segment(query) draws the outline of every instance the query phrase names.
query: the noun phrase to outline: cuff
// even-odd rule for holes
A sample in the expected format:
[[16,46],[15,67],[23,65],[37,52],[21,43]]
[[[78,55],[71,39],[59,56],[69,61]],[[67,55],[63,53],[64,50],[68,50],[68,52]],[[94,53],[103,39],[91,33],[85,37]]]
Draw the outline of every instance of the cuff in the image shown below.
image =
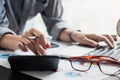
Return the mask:
[[53,28],[50,35],[54,36],[53,37],[53,39],[58,40],[59,38],[60,33],[65,29],[71,27],[69,25],[64,22],[59,22],[61,23],[57,23]]
[[0,27],[0,38],[2,38],[5,34],[9,33],[10,34],[14,34],[15,36],[15,32],[14,32],[8,28]]

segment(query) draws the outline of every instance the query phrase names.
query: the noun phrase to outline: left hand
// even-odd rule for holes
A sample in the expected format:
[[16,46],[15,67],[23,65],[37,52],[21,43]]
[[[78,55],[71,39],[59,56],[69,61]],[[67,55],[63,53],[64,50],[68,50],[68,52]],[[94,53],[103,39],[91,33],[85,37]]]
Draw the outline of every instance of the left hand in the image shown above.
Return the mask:
[[98,46],[98,42],[104,41],[109,47],[113,48],[114,46],[114,39],[112,38],[113,37],[107,34],[103,35],[91,34],[86,34],[81,32],[75,31],[77,32],[73,32],[72,35],[72,39],[78,42],[83,45],[87,45],[93,47],[94,47]]

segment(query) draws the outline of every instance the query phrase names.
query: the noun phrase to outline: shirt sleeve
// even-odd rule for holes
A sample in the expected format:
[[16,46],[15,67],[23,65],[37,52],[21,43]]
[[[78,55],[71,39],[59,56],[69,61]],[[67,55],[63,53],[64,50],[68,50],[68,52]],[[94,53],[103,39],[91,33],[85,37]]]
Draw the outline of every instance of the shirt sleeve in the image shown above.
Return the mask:
[[0,39],[4,34],[8,33],[15,34],[13,31],[8,28],[9,24],[9,22],[6,16],[6,11],[4,7],[5,0],[4,2],[4,0],[0,0]]
[[49,0],[49,2],[47,8],[45,8],[45,9],[41,14],[46,26],[47,26],[47,30],[49,34],[49,35],[53,36],[54,39],[58,39],[60,34],[62,30],[69,27],[69,26],[66,22],[62,20],[63,8],[61,0]]

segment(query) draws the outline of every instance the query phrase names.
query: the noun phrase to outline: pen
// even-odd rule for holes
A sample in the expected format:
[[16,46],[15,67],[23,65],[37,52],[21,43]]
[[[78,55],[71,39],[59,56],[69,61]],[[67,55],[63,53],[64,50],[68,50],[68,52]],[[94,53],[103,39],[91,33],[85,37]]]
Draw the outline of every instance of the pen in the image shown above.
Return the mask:
[[[52,37],[50,36],[48,36],[44,39],[49,42],[50,42],[51,46],[51,48],[58,47],[59,47],[59,45],[55,43],[54,43],[50,40],[52,40]],[[40,37],[37,36],[32,36],[27,38],[30,40],[35,40]]]
[[30,36],[32,37],[28,37],[28,39],[33,40],[35,40],[39,37],[37,36]]
[[[28,39],[33,40],[35,40],[39,37],[37,36],[30,36],[32,37],[28,37]],[[53,38],[51,36],[47,36],[45,39],[45,40],[49,41]]]

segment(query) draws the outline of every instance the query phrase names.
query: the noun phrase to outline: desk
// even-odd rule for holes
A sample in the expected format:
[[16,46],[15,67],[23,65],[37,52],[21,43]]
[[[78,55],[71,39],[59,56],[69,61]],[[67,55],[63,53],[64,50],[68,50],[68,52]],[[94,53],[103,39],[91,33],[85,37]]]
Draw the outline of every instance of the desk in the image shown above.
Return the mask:
[[[57,72],[41,71],[32,71],[26,72],[24,71],[23,73],[33,76],[37,78],[39,78],[45,80],[120,80],[120,78],[118,77],[112,77],[105,75],[100,72],[98,68],[93,68],[91,69],[87,72],[79,72],[72,69],[70,63],[67,61],[61,60],[59,64],[59,67]],[[52,48],[47,50],[47,51],[49,55],[54,54],[65,55],[72,56],[76,56],[80,55],[79,56],[84,54],[94,49],[94,48],[85,47],[72,44],[68,44],[61,42],[57,43],[59,42],[54,42],[60,45],[60,47],[56,48]],[[28,55],[32,54],[30,55],[34,55],[31,51],[27,52],[23,52],[19,50],[14,51],[16,52],[4,51],[0,51],[0,53],[9,53],[9,54],[11,53],[23,55],[25,54],[25,55],[27,54]],[[2,65],[8,68],[10,68],[10,66],[7,60],[7,58],[0,58],[0,65]]]

